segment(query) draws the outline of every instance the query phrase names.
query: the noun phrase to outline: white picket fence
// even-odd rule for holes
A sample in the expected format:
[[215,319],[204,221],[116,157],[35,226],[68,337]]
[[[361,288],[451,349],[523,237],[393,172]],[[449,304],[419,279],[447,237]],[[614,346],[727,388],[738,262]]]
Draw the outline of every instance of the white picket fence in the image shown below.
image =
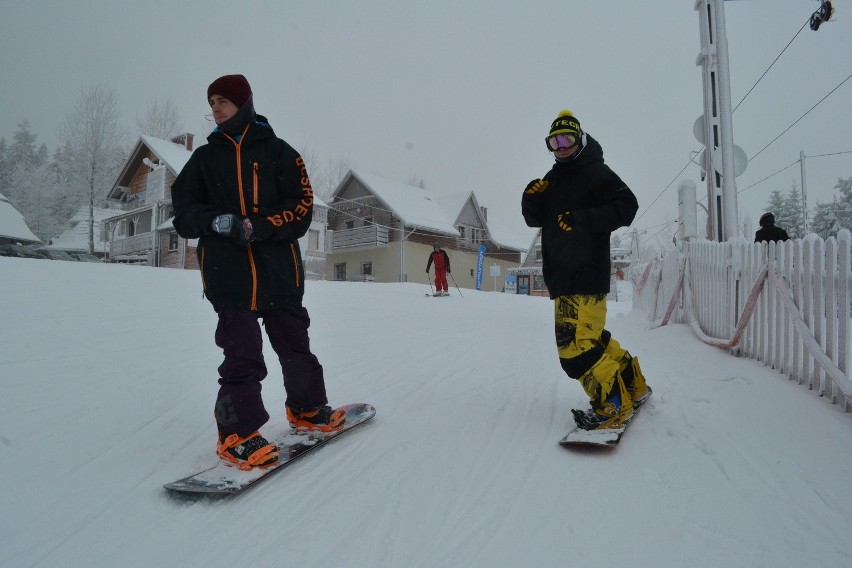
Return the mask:
[[704,241],[684,242],[679,249],[634,271],[634,307],[646,313],[655,327],[672,323],[687,323],[703,342],[729,350],[733,354],[759,360],[848,410],[852,393],[852,382],[849,377],[850,302],[852,238],[848,230],[824,241],[814,235],[781,243],[751,243],[744,239],[723,243]]

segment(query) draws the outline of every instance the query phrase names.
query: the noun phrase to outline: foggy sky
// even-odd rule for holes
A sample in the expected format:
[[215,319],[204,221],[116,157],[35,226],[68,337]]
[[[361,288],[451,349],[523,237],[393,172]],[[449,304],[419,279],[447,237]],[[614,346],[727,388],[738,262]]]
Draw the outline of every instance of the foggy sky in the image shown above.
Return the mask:
[[[550,123],[562,108],[572,109],[587,131],[602,143],[607,162],[637,194],[641,208],[635,226],[651,237],[670,241],[677,215],[677,181],[691,178],[705,192],[694,163],[678,175],[701,145],[692,134],[693,121],[702,113],[701,71],[695,64],[699,48],[699,24],[692,0],[535,0],[527,3],[482,0],[417,2],[382,0],[293,2],[285,0],[235,2],[88,0],[81,2],[0,0],[0,101],[0,136],[10,142],[19,122],[28,120],[40,143],[56,148],[56,129],[83,89],[102,83],[115,91],[129,131],[149,102],[171,96],[188,132],[208,133],[206,86],[219,75],[242,72],[253,86],[257,111],[267,117],[278,135],[322,162],[344,157],[360,170],[404,182],[416,176],[436,195],[472,190],[488,210],[491,224],[509,228],[523,240],[528,234],[520,215],[520,194],[530,179],[541,177],[553,162],[544,142]],[[734,140],[750,158],[852,73],[852,13],[839,12],[817,32],[805,28],[734,114]],[[819,6],[815,0],[743,0],[725,2],[733,103],[738,103]],[[736,183],[740,191],[798,160],[800,150],[811,156],[852,150],[852,80],[848,81],[776,142],[756,157]],[[852,177],[852,154],[807,159],[808,208],[831,198],[838,177]],[[755,225],[772,190],[801,186],[799,164],[739,194],[739,218],[750,217]]]

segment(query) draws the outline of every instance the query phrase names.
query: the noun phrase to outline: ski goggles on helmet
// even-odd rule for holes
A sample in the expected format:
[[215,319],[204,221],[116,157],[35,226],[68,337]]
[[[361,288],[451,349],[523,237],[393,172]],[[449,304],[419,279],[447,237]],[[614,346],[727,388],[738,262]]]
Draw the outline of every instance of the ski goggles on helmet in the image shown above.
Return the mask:
[[552,152],[562,148],[566,149],[574,146],[577,142],[576,136],[569,134],[555,134],[546,138],[546,142],[549,150]]

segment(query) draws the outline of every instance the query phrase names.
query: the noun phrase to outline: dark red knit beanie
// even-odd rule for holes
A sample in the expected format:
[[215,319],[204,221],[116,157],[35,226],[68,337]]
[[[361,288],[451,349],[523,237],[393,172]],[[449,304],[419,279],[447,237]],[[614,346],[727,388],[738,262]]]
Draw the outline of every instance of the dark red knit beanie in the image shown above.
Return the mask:
[[207,90],[207,96],[208,100],[215,94],[226,98],[237,106],[241,108],[246,102],[252,94],[251,88],[247,80],[243,75],[236,74],[234,75],[227,75],[220,77],[210,84]]

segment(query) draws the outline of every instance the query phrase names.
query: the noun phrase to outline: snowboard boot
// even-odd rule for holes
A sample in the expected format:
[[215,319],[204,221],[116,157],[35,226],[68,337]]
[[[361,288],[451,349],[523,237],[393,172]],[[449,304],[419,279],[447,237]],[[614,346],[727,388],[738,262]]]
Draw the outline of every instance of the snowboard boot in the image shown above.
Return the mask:
[[217,453],[221,459],[238,467],[242,470],[250,470],[256,467],[263,469],[273,466],[277,463],[279,455],[279,448],[266,440],[259,432],[257,431],[243,438],[236,434],[225,436],[220,434],[217,443]]
[[291,427],[298,431],[314,431],[331,432],[341,429],[344,425],[346,415],[344,410],[335,410],[327,405],[306,411],[297,411],[289,406],[286,406],[286,411],[287,419]]
[[624,369],[620,371],[624,384],[633,403],[634,408],[641,406],[650,396],[652,391],[646,382],[641,370],[637,357],[633,357],[628,354],[629,359]]
[[611,392],[603,402],[593,401],[590,409],[583,411],[572,408],[572,413],[578,427],[586,430],[609,429],[623,428],[633,415],[633,404],[627,393],[624,383],[619,376]]

